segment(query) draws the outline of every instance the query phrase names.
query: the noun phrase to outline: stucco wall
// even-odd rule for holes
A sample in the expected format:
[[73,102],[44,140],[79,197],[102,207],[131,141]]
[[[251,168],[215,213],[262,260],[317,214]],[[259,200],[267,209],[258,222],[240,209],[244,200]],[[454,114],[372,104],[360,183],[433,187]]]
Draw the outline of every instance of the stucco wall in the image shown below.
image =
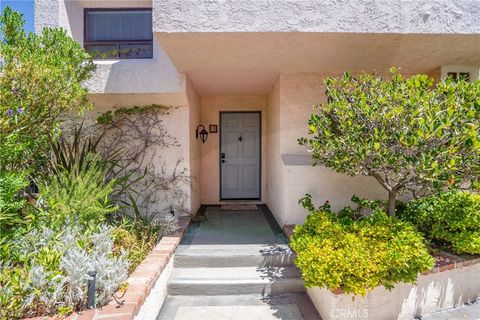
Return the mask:
[[201,153],[199,141],[195,137],[194,133],[196,128],[200,121],[201,104],[200,97],[192,83],[188,80],[187,84],[188,114],[189,119],[188,124],[188,132],[184,133],[187,135],[189,146],[190,180],[190,194],[191,212],[194,213],[198,210],[201,204],[201,187],[200,183],[201,165]]
[[186,78],[184,74],[178,73],[175,67],[168,56],[160,46],[157,41],[154,41],[154,55],[152,59],[104,60],[95,60],[96,70],[92,78],[85,84],[89,91],[93,93],[152,93],[175,92],[184,92],[186,85]]
[[480,33],[480,25],[477,20],[480,13],[480,5],[479,1],[465,0],[366,0],[341,1],[335,0],[306,0],[300,1],[278,0],[260,0],[254,1],[232,0],[154,0],[154,32],[291,32],[295,31],[314,32],[361,32],[384,33]]
[[34,0],[35,28],[35,32],[40,32],[43,27],[61,27],[65,29],[69,35],[83,45],[83,8],[124,8],[139,7],[143,8],[152,7],[152,0],[124,0],[120,1],[114,0]]
[[[314,74],[285,74],[280,76],[280,136],[280,154],[282,158],[282,165],[284,178],[283,191],[287,198],[282,215],[282,224],[290,224],[303,223],[307,212],[298,205],[298,200],[307,193],[311,194],[315,202],[320,205],[329,200],[334,210],[340,209],[349,204],[352,195],[373,199],[386,199],[386,194],[379,184],[372,178],[360,176],[352,177],[337,173],[322,166],[312,167],[311,156],[305,147],[299,145],[297,139],[303,136],[307,136],[308,129],[307,120],[314,104],[325,102],[323,79],[324,75]],[[271,202],[281,201],[277,199]]]
[[287,216],[286,205],[288,200],[285,191],[285,169],[281,160],[280,141],[282,134],[280,130],[280,82],[278,78],[267,98],[267,112],[268,116],[267,121],[267,143],[266,147],[267,157],[265,170],[267,175],[267,182],[266,187],[265,202],[271,210],[277,221],[281,226],[285,224]]
[[[185,168],[188,173],[192,172],[192,168],[190,160],[190,142],[187,133],[190,129],[189,124],[189,105],[186,96],[182,94],[91,94],[89,97],[90,101],[94,103],[95,108],[84,116],[88,118],[95,119],[97,115],[117,107],[129,107],[137,105],[162,104],[172,106],[165,118],[164,125],[168,134],[176,138],[178,142],[179,146],[173,146],[158,151],[155,161],[157,168],[164,167],[166,174],[171,174],[175,169],[180,170]],[[198,209],[198,195],[193,194],[191,186],[191,181],[186,181],[180,185],[180,189],[187,195],[183,207],[188,212]],[[167,209],[164,213],[168,213],[168,208],[178,200],[175,196],[171,196],[165,201],[153,204],[154,207]],[[194,165],[193,169],[194,173],[197,169]]]
[[477,298],[480,294],[480,279],[478,275],[480,271],[480,264],[475,264],[456,269],[424,275],[419,275],[416,286],[408,284],[397,284],[393,290],[389,291],[382,287],[377,287],[364,297],[357,296],[353,301],[352,296],[344,294],[334,294],[329,290],[316,287],[307,289],[308,294],[324,320],[356,320],[360,319],[379,320],[407,320],[436,311],[458,306]]
[[[158,38],[154,36],[153,45],[153,59],[99,59],[94,61],[97,67],[92,78],[85,83],[91,93],[146,93],[185,92],[186,78],[183,74],[179,73],[159,43]],[[152,0],[127,0],[117,1],[107,0],[103,1],[85,0],[35,0],[35,31],[40,32],[43,27],[61,27],[83,47],[84,33],[84,8],[118,8],[141,7],[152,7]]]
[[60,0],[34,0],[34,27],[36,33],[40,33],[43,27],[54,27],[59,26],[59,4]]
[[[266,121],[267,117],[266,110],[266,97],[260,96],[215,96],[211,97],[201,97],[201,111],[200,124],[205,125],[207,129],[210,124],[220,124],[219,116],[220,111],[261,111],[262,123],[262,189],[261,187],[262,199],[265,192],[266,175],[265,171],[266,155],[265,149],[266,139]],[[215,134],[209,134],[207,142],[203,145],[199,139],[196,143],[201,144],[201,198],[203,204],[218,204],[220,191],[219,174],[219,133]]]

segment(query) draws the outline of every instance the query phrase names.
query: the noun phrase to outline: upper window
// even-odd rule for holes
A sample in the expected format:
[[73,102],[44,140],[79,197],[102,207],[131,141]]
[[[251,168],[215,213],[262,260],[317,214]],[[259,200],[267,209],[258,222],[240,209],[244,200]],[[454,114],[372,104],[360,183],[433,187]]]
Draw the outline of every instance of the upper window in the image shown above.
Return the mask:
[[448,71],[447,76],[451,78],[455,81],[457,81],[461,79],[466,81],[470,81],[470,73],[466,72],[449,72]]
[[480,70],[479,66],[473,65],[442,65],[440,71],[442,79],[450,78],[456,81],[462,79],[466,81],[478,81],[480,74]]
[[95,58],[118,58],[127,59],[152,58],[153,54],[152,33],[152,9],[85,9],[85,24],[84,45],[86,50]]

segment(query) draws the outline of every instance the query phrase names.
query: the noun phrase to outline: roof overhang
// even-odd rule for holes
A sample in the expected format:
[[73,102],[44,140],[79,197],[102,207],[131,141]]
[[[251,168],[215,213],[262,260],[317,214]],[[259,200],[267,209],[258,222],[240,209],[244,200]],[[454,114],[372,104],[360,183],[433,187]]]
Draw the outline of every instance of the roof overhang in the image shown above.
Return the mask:
[[418,73],[437,74],[442,65],[448,64],[480,66],[480,35],[442,34],[377,34],[355,33],[259,32],[248,33],[226,32],[219,33],[205,32],[192,32],[190,33],[154,33],[156,37],[179,71],[186,73],[201,95],[262,95],[269,92],[274,81],[280,73],[318,73],[328,75],[334,75],[347,71],[358,72],[362,71],[383,73],[392,66],[400,67],[402,72],[408,74]]

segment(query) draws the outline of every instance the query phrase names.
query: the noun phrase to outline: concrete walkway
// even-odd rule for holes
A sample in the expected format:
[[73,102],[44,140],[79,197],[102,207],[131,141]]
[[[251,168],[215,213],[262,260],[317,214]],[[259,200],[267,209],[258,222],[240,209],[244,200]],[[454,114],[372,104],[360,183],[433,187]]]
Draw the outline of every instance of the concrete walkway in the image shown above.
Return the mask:
[[467,305],[460,306],[456,308],[449,309],[423,316],[420,320],[480,320],[480,301],[477,301]]
[[320,317],[307,295],[299,272],[293,264],[294,255],[287,245],[287,239],[266,207],[262,206],[257,210],[245,211],[226,211],[216,207],[207,207],[203,221],[193,224],[177,249],[174,258],[174,269],[168,283],[168,295],[158,316],[157,320],[224,320],[228,319],[243,320],[319,320]]

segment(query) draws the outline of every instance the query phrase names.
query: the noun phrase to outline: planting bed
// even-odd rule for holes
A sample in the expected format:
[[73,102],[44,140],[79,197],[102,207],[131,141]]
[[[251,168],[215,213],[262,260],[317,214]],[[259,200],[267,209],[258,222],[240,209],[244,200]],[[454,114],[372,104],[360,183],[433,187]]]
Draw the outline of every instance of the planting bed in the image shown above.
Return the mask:
[[176,232],[168,236],[163,237],[160,241],[127,279],[128,284],[127,289],[118,291],[108,304],[100,308],[87,310],[64,317],[60,316],[45,316],[26,319],[24,320],[38,320],[55,319],[78,320],[95,320],[99,319],[106,320],[110,319],[121,320],[129,320],[133,319],[139,311],[154,285],[172,256],[177,246],[180,242],[190,222],[190,217],[181,217],[179,220],[179,227]]

